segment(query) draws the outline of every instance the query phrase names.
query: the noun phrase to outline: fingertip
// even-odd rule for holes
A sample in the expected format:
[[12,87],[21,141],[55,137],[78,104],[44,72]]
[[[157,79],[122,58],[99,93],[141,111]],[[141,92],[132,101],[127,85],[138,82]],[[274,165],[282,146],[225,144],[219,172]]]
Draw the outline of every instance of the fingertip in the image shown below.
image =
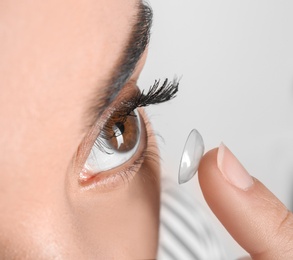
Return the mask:
[[[230,150],[222,146],[222,149],[227,149],[223,153],[217,148],[211,150],[204,155],[199,166],[198,174],[200,186],[204,197],[208,205],[220,221],[239,244],[248,252],[257,257],[254,259],[272,259],[267,256],[277,255],[286,256],[293,254],[287,247],[292,247],[291,234],[290,230],[293,230],[293,216],[286,208],[262,183],[251,177]],[[282,248],[284,252],[278,251]],[[282,243],[282,241],[287,241],[287,243]]]
[[204,154],[204,156],[203,156],[199,166],[199,171],[203,171],[208,170],[208,169],[211,165],[211,163],[216,163],[217,161],[218,148],[215,148],[211,150]]
[[198,171],[198,176],[200,185],[202,190],[205,196],[205,190],[209,189],[210,185],[212,185],[211,179],[215,173],[216,172],[220,171],[219,170],[217,166],[217,160],[218,148],[214,148],[206,153],[203,157],[200,163]]
[[215,165],[217,168],[217,158],[218,148],[215,148],[209,151],[205,154],[204,155],[201,160],[198,171],[199,173],[199,175],[201,175],[206,172],[209,172],[214,169]]

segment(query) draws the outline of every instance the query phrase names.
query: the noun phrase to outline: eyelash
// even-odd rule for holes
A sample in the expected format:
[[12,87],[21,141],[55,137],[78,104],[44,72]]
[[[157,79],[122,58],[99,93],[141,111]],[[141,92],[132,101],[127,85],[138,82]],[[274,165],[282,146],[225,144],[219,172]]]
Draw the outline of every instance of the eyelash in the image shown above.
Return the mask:
[[103,129],[100,134],[100,138],[96,139],[94,145],[98,147],[102,152],[106,152],[104,148],[106,146],[102,139],[108,140],[114,136],[108,133],[113,133],[112,128],[107,129],[107,125],[112,125],[118,121],[122,123],[126,121],[128,116],[135,116],[133,113],[134,110],[141,107],[146,107],[150,105],[160,104],[168,101],[176,97],[178,90],[179,84],[179,80],[175,77],[172,82],[167,79],[166,78],[160,87],[160,80],[156,80],[154,84],[150,88],[146,94],[142,91],[138,90],[136,94],[133,95],[133,97],[126,101],[122,102],[119,109],[115,110],[111,117],[109,118],[108,123]]

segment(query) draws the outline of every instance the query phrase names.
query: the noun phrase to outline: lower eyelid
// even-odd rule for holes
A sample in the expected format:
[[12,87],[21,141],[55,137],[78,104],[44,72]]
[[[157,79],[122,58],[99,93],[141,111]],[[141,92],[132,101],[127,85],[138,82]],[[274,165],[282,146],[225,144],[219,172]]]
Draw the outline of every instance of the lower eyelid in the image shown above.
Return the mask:
[[144,161],[144,157],[142,154],[142,157],[137,159],[130,167],[126,168],[114,173],[110,173],[106,176],[102,176],[98,179],[96,175],[92,180],[88,180],[86,185],[82,185],[82,190],[86,190],[97,189],[100,191],[111,191],[121,186],[130,182],[135,176],[140,169]]

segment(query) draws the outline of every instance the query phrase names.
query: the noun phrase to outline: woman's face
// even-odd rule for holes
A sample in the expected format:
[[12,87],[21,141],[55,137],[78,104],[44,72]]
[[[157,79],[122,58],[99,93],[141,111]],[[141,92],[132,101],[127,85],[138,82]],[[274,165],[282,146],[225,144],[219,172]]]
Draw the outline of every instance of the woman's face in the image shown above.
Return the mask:
[[[150,128],[141,109],[139,109],[141,116],[127,116],[121,126],[117,114],[124,109],[125,102],[137,92],[136,83],[144,63],[151,15],[139,0],[107,0],[23,1],[3,0],[0,5],[0,105],[0,160],[1,168],[0,195],[0,258],[27,259],[114,259],[154,258],[157,251],[159,203],[159,165],[143,153],[154,154],[156,150]],[[99,164],[95,172],[84,165],[97,137],[110,130],[116,133],[117,128],[121,133],[120,138],[107,139],[119,152],[101,152],[97,160]],[[137,117],[142,117],[141,127]],[[140,134],[131,129],[140,129]]]

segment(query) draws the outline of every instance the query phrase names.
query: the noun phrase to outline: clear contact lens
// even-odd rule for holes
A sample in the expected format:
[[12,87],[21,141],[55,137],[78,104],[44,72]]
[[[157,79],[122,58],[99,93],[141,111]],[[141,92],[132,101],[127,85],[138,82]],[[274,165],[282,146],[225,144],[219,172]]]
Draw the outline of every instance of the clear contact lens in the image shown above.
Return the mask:
[[178,181],[180,185],[187,182],[195,175],[198,170],[199,164],[204,152],[204,144],[203,139],[200,133],[195,129],[193,129],[190,133],[185,144],[185,145],[181,159],[178,177]]

